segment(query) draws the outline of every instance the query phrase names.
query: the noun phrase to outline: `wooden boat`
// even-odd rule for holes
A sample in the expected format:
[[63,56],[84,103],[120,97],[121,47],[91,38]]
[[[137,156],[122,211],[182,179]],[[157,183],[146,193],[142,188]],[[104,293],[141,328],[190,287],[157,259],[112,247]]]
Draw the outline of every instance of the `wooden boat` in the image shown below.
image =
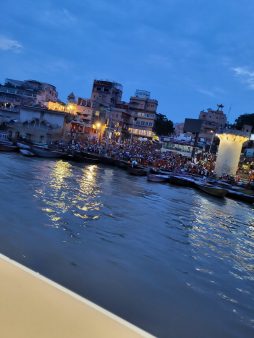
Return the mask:
[[147,180],[151,182],[164,183],[169,181],[169,177],[168,175],[156,174],[151,174],[151,173],[147,175]]
[[169,175],[168,183],[169,181],[169,183],[181,186],[190,187],[195,187],[195,179],[187,176],[177,175]]
[[119,168],[126,170],[130,167],[130,163],[128,161],[115,159],[114,161],[116,166]]
[[153,174],[162,175],[166,175],[170,176],[168,175],[173,175],[173,172],[171,171],[161,169],[157,168],[159,169],[155,168],[150,168],[149,171],[149,173]]
[[26,150],[31,149],[31,144],[25,143],[27,142],[23,142],[19,141],[21,142],[17,142],[17,147],[18,145],[19,149],[28,149]]
[[72,152],[64,153],[62,157],[65,159],[72,161],[82,163],[80,162],[84,162],[84,157],[82,153],[77,151],[70,151]]
[[115,164],[115,160],[113,158],[106,156],[102,156],[101,154],[98,159],[101,163],[109,165],[113,165],[114,166]]
[[30,157],[34,157],[35,155],[32,151],[28,149],[24,149],[20,148],[19,151],[23,156]]
[[100,163],[99,159],[89,157],[85,156],[84,158],[83,156],[83,161],[86,163],[95,164],[99,164]]
[[254,194],[248,194],[243,191],[238,191],[230,189],[227,189],[227,197],[237,200],[249,203],[254,204]]
[[31,150],[36,156],[44,158],[61,158],[63,156],[63,152],[61,152],[49,149],[43,148],[45,147],[32,146]]
[[96,159],[97,161],[97,163],[101,163],[109,165],[113,165],[115,166],[116,164],[114,159],[110,157],[98,154],[87,152],[82,152],[85,158],[90,159]]
[[196,187],[200,190],[210,195],[215,197],[224,198],[226,196],[227,192],[227,190],[217,186],[212,185],[205,183],[196,183]]
[[130,175],[139,176],[146,176],[147,174],[147,170],[145,168],[141,167],[130,167],[128,168],[128,172]]
[[0,151],[9,152],[13,152],[18,150],[18,147],[11,142],[7,141],[5,142],[0,142]]

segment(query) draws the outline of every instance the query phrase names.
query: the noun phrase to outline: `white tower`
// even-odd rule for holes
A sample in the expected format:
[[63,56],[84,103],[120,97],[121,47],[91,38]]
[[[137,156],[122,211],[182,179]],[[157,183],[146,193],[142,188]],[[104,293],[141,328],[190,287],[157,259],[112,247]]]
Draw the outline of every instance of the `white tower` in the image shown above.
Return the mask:
[[245,142],[249,139],[249,135],[244,132],[236,130],[229,130],[225,132],[216,135],[219,137],[220,141],[215,168],[216,175],[219,177],[224,174],[228,175],[233,176],[235,175],[237,171],[243,144]]

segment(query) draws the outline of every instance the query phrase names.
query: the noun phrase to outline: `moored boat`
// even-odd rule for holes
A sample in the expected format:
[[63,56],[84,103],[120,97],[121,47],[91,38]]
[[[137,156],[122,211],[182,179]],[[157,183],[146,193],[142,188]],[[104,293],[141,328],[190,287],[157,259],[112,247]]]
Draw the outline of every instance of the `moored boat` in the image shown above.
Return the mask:
[[24,149],[20,148],[19,150],[22,155],[28,157],[34,157],[35,155],[32,151],[28,149]]
[[169,181],[169,177],[168,175],[156,174],[151,174],[151,173],[147,175],[147,180],[151,182],[164,183],[168,182]]
[[19,141],[18,143],[17,141],[17,147],[18,145],[19,149],[31,149],[31,144],[27,144],[29,143]]
[[139,176],[146,176],[147,174],[147,170],[145,168],[141,167],[130,167],[128,168],[128,172],[130,175]]
[[195,179],[190,177],[179,175],[169,175],[169,183],[181,186],[190,187],[195,187]]
[[130,162],[129,162],[125,160],[121,160],[115,159],[114,162],[115,160],[115,165],[119,168],[127,170],[130,166]]
[[227,190],[217,186],[212,185],[205,183],[196,183],[196,187],[203,192],[204,192],[212,196],[222,198],[226,196],[227,192]]
[[238,191],[230,189],[227,189],[227,197],[244,202],[245,202],[249,203],[254,204],[254,194],[248,194],[243,191]]
[[18,149],[18,147],[11,142],[7,141],[5,142],[0,142],[0,151],[9,152],[17,151]]
[[42,147],[33,146],[31,149],[34,154],[39,157],[46,158],[61,158],[63,155],[63,153],[58,151],[53,150],[44,148]]
[[85,163],[96,164],[100,163],[99,159],[88,157],[86,156],[83,158]]

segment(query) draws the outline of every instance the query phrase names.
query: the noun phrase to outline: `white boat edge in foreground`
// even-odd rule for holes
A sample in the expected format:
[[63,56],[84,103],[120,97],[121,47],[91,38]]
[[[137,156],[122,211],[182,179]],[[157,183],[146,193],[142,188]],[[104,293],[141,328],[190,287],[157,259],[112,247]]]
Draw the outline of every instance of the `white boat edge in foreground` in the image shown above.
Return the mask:
[[[62,286],[0,253],[0,270],[1,286],[0,290],[1,304],[0,315],[2,319],[1,331],[5,338],[28,338],[32,337],[63,338],[68,337],[68,330],[70,330],[76,338],[91,337],[153,337],[153,336],[132,324]],[[54,307],[58,310],[52,318],[50,312],[54,311]],[[48,306],[47,302],[52,303],[52,307]],[[52,324],[55,326],[52,333]],[[69,306],[64,307],[64,305],[69,304]],[[37,327],[39,323],[42,327]],[[21,304],[17,301],[22,300]],[[29,306],[33,307],[28,309]]]

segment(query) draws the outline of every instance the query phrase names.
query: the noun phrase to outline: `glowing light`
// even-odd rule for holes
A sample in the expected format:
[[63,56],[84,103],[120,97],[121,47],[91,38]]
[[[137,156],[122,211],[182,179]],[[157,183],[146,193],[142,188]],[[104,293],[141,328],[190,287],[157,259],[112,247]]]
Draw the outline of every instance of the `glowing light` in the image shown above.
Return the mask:
[[221,176],[225,174],[234,176],[238,168],[239,161],[241,153],[243,143],[250,139],[246,135],[235,133],[237,132],[228,133],[218,134],[216,135],[219,137],[220,141],[215,168],[215,173],[216,171],[217,176]]
[[49,101],[47,104],[47,108],[50,110],[59,111],[65,112],[66,110],[66,109],[65,105],[60,103],[56,102]]
[[98,130],[101,126],[101,123],[99,122],[98,121],[95,125]]

